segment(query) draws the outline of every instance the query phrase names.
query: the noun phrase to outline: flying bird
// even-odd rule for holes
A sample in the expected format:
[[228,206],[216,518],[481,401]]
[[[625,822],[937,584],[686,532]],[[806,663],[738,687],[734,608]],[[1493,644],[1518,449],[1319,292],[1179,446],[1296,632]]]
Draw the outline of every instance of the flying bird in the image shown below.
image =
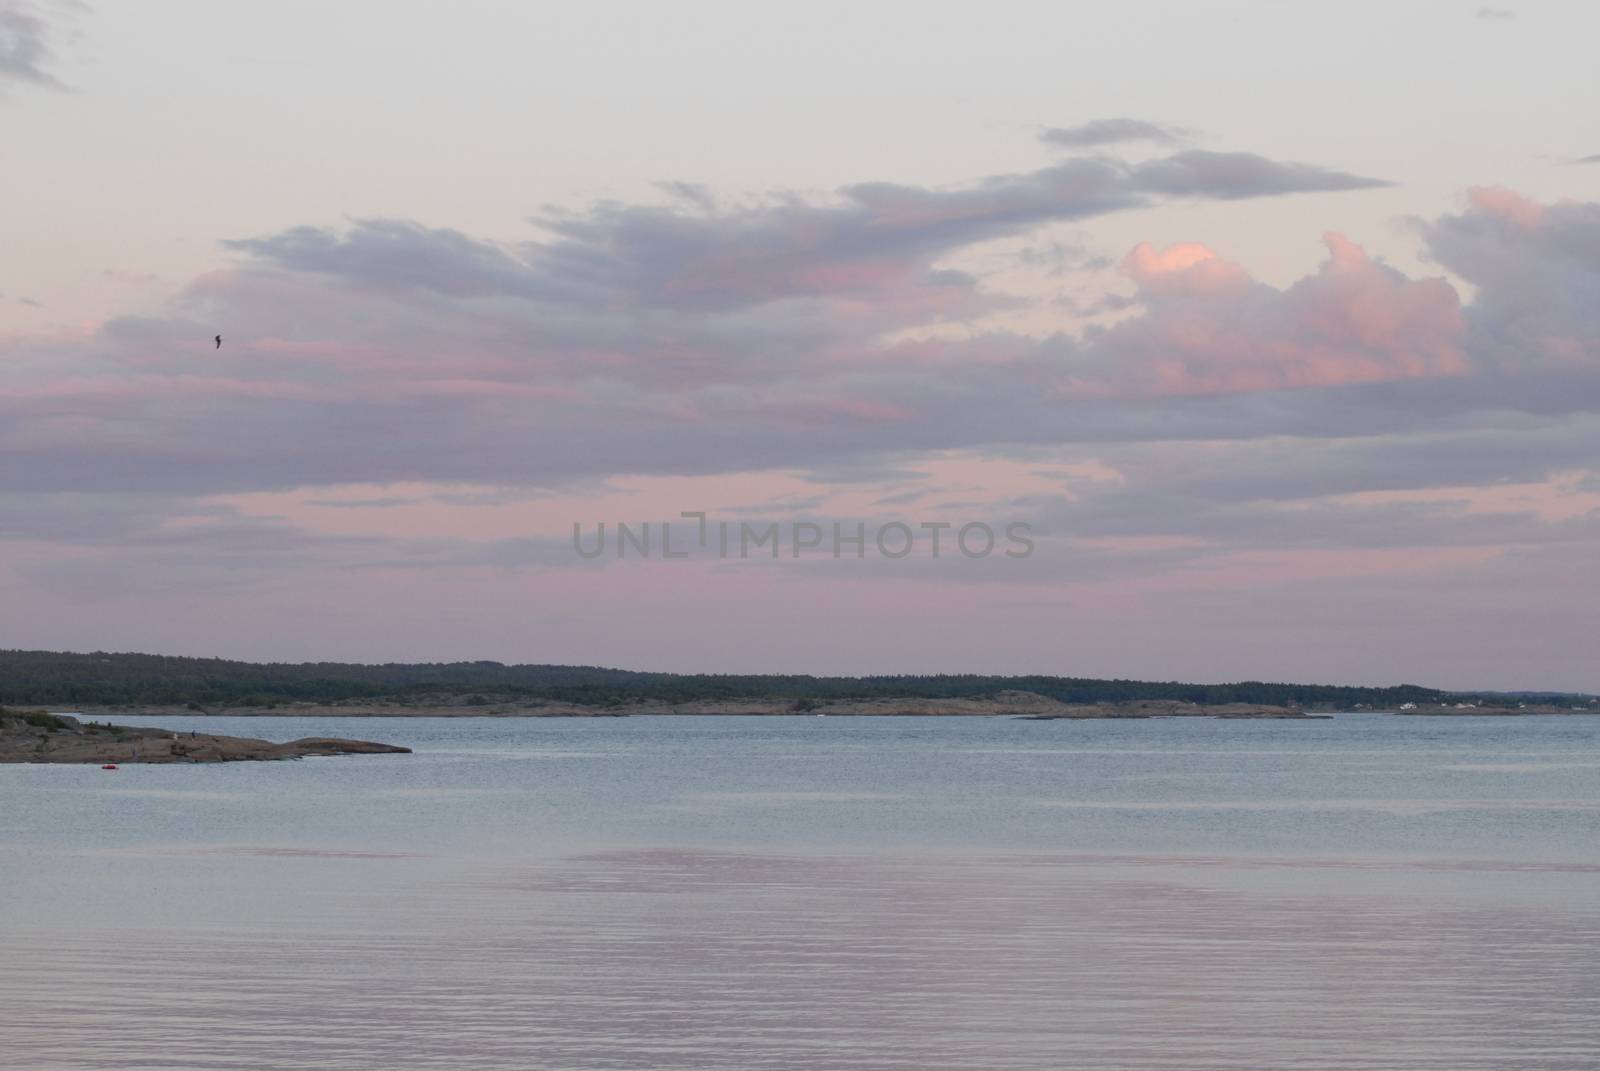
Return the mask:
[[215,348],[219,350],[222,342],[222,337],[220,334],[215,336]]

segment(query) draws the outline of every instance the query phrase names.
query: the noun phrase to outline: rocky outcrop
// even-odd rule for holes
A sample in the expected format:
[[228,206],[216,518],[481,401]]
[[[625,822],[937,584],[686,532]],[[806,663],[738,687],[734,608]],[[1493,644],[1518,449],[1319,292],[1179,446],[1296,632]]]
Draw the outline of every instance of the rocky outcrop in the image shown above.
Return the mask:
[[188,763],[272,760],[347,754],[410,753],[409,748],[370,742],[332,738],[308,738],[282,743],[201,733],[84,722],[69,716],[30,712],[0,711],[0,762],[111,764],[140,763]]

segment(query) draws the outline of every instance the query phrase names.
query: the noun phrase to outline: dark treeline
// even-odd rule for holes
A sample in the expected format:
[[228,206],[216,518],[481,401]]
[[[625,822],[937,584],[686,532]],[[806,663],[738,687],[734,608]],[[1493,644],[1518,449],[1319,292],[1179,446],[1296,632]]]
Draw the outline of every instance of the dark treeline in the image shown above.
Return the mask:
[[485,661],[432,664],[255,663],[135,654],[0,651],[0,705],[140,705],[260,706],[298,702],[328,703],[372,699],[416,700],[439,696],[558,701],[613,706],[639,700],[664,703],[728,699],[783,698],[814,700],[881,698],[976,698],[1007,690],[1031,691],[1073,704],[1162,698],[1207,703],[1238,702],[1352,707],[1440,701],[1447,693],[1411,685],[1377,688],[1250,682],[1214,685],[1040,676],[924,675],[841,677],[649,673],[583,666],[511,665]]

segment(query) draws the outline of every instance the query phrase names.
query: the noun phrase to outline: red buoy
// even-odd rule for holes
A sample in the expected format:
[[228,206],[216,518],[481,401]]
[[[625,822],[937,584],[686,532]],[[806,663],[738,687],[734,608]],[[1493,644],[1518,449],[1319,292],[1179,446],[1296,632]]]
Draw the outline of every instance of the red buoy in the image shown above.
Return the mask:
[[101,770],[116,770],[120,768],[115,764],[105,764],[101,766]]

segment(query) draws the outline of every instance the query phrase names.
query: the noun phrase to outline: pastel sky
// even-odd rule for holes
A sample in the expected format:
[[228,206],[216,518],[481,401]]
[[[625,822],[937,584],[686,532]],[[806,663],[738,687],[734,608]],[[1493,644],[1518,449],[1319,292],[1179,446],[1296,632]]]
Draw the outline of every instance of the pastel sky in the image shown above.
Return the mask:
[[[984,672],[1600,690],[1600,138],[1600,6],[1577,2],[1283,4],[1276,2],[660,4],[277,0],[0,0],[0,647],[131,650],[269,660],[503,660],[695,671]],[[1026,559],[951,555],[592,561],[573,552],[573,525],[677,521],[686,510],[737,523],[1029,523],[1036,548]]]

